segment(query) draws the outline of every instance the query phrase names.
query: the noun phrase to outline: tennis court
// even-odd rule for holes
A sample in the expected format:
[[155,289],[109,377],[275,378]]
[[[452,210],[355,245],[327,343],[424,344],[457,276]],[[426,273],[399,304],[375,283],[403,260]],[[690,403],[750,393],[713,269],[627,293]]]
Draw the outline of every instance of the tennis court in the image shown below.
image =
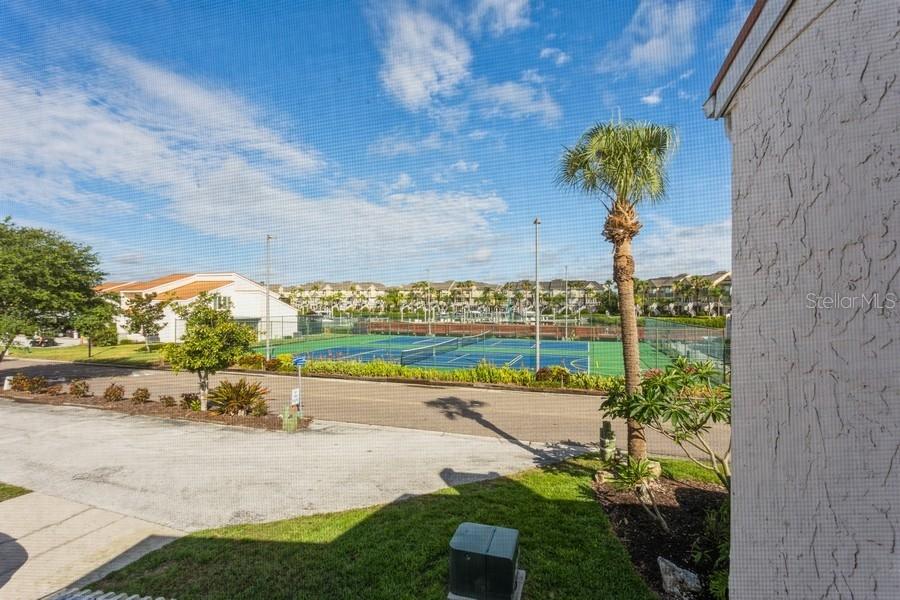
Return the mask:
[[[368,362],[380,360],[412,366],[443,369],[473,368],[483,361],[498,366],[526,369],[534,369],[536,362],[535,339],[492,337],[486,333],[475,335],[451,337],[447,336],[407,335],[339,334],[328,333],[307,335],[297,340],[278,340],[273,346],[273,354],[302,354],[311,360],[339,360]],[[541,366],[563,366],[572,372],[588,372],[592,374],[619,375],[623,374],[621,342],[616,341],[541,340]],[[649,344],[642,342],[640,349],[643,369],[660,368],[670,363],[670,358]],[[254,350],[264,354],[265,346],[257,346]]]

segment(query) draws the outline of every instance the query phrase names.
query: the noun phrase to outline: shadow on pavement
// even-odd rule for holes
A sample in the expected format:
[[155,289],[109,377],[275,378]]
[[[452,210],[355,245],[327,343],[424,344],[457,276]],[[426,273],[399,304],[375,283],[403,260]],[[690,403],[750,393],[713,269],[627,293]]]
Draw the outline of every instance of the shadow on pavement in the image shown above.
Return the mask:
[[0,591],[7,584],[12,576],[24,565],[28,558],[28,553],[15,539],[4,533],[0,532]]
[[445,417],[450,420],[463,419],[470,419],[505,440],[533,454],[536,458],[536,464],[542,464],[554,462],[579,455],[589,451],[588,446],[567,440],[549,444],[542,444],[542,447],[536,447],[524,442],[497,426],[483,415],[478,409],[487,405],[481,400],[465,400],[455,396],[447,396],[424,402],[426,406],[440,410]]

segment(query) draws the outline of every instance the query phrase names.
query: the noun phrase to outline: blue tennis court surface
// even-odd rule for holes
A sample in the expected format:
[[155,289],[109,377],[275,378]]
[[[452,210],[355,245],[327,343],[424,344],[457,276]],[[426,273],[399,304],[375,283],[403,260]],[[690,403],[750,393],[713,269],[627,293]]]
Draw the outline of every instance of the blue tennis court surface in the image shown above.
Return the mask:
[[[536,361],[534,340],[479,337],[475,336],[456,338],[432,336],[402,336],[353,336],[337,340],[332,346],[301,352],[312,360],[349,360],[365,362],[381,360],[415,366],[450,369],[461,368],[471,368],[484,361],[497,366],[508,366],[516,368],[534,369]],[[589,343],[585,341],[564,341],[549,340],[541,342],[541,366],[561,365],[574,372],[588,370],[589,356]]]

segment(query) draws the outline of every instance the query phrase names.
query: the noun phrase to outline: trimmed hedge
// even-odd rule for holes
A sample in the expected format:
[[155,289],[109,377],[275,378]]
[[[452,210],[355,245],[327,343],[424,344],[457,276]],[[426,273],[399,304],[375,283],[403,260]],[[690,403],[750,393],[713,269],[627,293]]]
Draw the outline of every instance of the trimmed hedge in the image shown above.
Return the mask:
[[[473,368],[453,370],[401,365],[396,363],[379,360],[368,362],[328,360],[310,360],[303,368],[303,375],[334,375],[354,377],[389,378],[441,382],[486,383],[541,388],[558,388],[605,391],[615,384],[617,377],[589,374],[580,372],[570,373],[562,367],[553,367],[552,377],[544,373],[536,375],[533,371],[493,365],[483,361]],[[281,364],[279,371],[289,373],[296,373],[291,354],[281,354],[276,358]],[[236,366],[244,366],[248,361],[239,361]]]
[[725,316],[702,316],[692,317],[683,316],[679,317],[654,317],[655,319],[693,326],[720,329],[724,329],[725,325]]

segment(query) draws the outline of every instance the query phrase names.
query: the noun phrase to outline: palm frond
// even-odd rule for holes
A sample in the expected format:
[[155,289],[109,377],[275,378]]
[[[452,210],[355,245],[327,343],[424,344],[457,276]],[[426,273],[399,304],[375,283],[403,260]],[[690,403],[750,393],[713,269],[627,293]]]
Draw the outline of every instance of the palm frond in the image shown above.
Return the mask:
[[665,196],[666,184],[666,164],[677,144],[677,135],[673,128],[651,123],[627,121],[622,122],[598,123],[583,134],[574,147],[565,149],[560,164],[557,180],[559,184],[589,193],[601,193],[615,202],[622,201],[635,205],[645,200],[653,202],[661,200]]

